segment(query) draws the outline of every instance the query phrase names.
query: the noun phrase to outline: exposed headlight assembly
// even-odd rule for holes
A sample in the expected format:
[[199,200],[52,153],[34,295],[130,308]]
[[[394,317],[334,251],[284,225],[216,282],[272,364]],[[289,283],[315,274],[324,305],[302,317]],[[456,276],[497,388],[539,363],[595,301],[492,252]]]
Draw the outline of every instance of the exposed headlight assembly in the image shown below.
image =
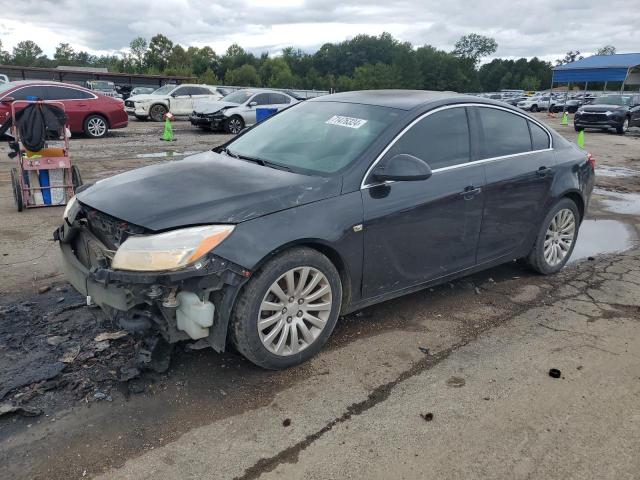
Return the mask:
[[195,262],[215,248],[231,234],[235,227],[231,225],[210,225],[204,226],[184,228],[154,235],[134,236],[129,237],[116,251],[112,264],[112,268],[121,270],[140,271],[151,271],[174,270],[188,265]]

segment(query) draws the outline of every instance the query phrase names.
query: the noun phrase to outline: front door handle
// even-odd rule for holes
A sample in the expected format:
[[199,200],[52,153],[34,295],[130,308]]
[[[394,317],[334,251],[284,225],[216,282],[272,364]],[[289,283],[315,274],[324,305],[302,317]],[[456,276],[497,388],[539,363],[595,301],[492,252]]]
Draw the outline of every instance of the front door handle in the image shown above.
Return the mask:
[[481,193],[481,188],[470,185],[470,186],[465,187],[465,188],[461,193],[460,191],[460,195],[464,197],[465,200],[469,200],[476,196],[477,194]]
[[541,177],[544,177],[551,173],[551,169],[545,166],[541,166],[537,171],[537,175]]

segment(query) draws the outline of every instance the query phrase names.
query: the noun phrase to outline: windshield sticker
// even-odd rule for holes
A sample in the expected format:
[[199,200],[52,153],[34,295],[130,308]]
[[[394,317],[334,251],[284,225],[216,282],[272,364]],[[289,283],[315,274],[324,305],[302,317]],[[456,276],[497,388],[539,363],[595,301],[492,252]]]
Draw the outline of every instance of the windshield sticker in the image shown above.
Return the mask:
[[363,126],[368,120],[336,115],[335,115],[325,122],[327,124],[340,126],[357,129]]

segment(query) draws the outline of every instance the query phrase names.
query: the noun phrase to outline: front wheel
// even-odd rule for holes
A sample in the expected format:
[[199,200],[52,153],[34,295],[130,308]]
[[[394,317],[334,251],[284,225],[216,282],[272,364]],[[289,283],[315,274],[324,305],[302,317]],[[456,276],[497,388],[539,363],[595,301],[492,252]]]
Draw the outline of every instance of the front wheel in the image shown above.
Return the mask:
[[622,124],[622,125],[616,127],[616,131],[618,134],[622,134],[626,133],[629,127],[629,118],[625,118]]
[[240,133],[244,127],[244,122],[242,118],[238,116],[234,116],[224,121],[224,129],[227,133],[236,134]]
[[100,115],[91,115],[87,117],[84,123],[84,132],[88,137],[95,138],[100,138],[105,137],[108,131],[108,124],[106,119]]
[[151,107],[149,111],[149,115],[152,121],[159,122],[161,122],[164,118],[165,114],[169,111],[167,109],[164,105],[158,104],[156,104]]
[[317,251],[309,248],[294,248],[276,256],[259,269],[244,287],[233,311],[230,328],[231,341],[239,352],[256,365],[269,369],[282,369],[298,365],[315,355],[323,346],[334,329],[340,310],[342,295],[342,287],[339,274],[329,259]]
[[534,244],[526,260],[529,266],[540,273],[546,275],[555,273],[562,269],[569,259],[574,248],[578,233],[580,220],[580,215],[575,202],[567,198],[563,198],[550,209],[541,226]]

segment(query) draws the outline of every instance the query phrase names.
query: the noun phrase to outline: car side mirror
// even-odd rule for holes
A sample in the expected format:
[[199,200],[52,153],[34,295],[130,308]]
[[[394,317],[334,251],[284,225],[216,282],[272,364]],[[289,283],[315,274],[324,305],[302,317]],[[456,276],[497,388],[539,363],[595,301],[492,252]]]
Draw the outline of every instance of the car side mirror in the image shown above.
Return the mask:
[[4,97],[4,98],[0,100],[0,103],[5,104],[9,104],[13,102],[14,102],[15,99],[13,97],[7,96],[9,97]]
[[383,182],[390,181],[416,181],[428,179],[432,176],[432,171],[429,165],[423,160],[408,154],[397,154],[392,157],[383,159],[373,170],[372,177],[377,181]]
[[254,101],[253,101],[249,103],[249,107],[254,107],[258,105],[258,102]]

